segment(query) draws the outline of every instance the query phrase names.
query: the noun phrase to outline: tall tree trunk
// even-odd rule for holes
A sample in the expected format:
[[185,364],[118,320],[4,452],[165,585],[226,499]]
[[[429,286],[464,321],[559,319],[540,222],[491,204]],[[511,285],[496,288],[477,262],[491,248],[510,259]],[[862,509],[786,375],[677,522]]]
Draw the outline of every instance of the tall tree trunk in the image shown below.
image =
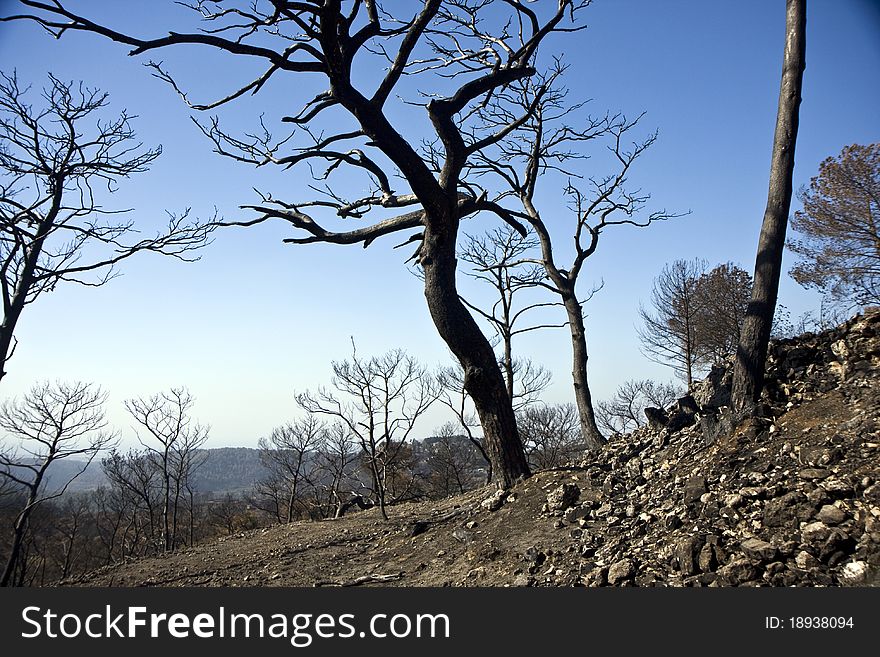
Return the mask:
[[751,299],[740,335],[734,371],[732,393],[734,409],[743,414],[753,411],[761,395],[766,357],[778,293],[784,244],[792,193],[792,178],[805,57],[806,0],[787,0],[786,19],[786,38],[781,86],[771,165],[768,199],[759,240]]
[[606,441],[597,426],[587,376],[588,355],[583,318],[583,311],[572,290],[569,294],[563,295],[563,301],[568,317],[572,346],[573,368],[572,373],[576,404],[578,409],[582,436],[590,449],[595,450],[599,449]]
[[446,221],[427,222],[421,249],[421,262],[425,276],[425,296],[430,313],[440,335],[461,364],[464,372],[464,386],[474,403],[483,429],[485,443],[493,468],[493,472],[503,486],[508,487],[521,477],[529,477],[530,471],[517,428],[511,400],[492,347],[458,296],[455,277],[456,264],[455,243],[458,221],[450,219]]

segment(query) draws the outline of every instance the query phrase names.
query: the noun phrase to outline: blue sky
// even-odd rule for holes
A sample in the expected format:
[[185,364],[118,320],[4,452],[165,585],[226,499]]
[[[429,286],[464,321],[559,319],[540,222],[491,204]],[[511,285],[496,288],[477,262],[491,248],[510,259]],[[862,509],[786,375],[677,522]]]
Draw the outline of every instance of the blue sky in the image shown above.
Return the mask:
[[[394,251],[395,237],[366,248],[325,245],[293,246],[280,243],[290,232],[279,225],[221,232],[195,265],[146,255],[126,263],[122,276],[101,289],[63,286],[28,308],[18,327],[19,346],[2,385],[1,397],[18,394],[40,378],[93,380],[110,392],[109,418],[130,438],[131,434],[121,401],[183,384],[197,397],[196,416],[213,427],[210,446],[253,445],[273,427],[297,415],[293,392],[328,382],[331,360],[347,356],[353,335],[363,355],[401,346],[428,365],[447,364],[449,357],[429,318],[418,280],[405,270],[406,250]],[[751,271],[765,200],[784,37],[784,0],[701,1],[597,0],[585,14],[588,30],[548,45],[565,53],[573,98],[590,98],[593,111],[645,112],[644,131],[659,129],[659,141],[639,162],[631,180],[653,194],[652,206],[692,214],[648,229],[609,230],[583,272],[583,289],[601,280],[605,286],[587,306],[591,385],[596,398],[608,397],[627,378],[671,379],[671,372],[640,355],[636,332],[638,303],[648,299],[653,277],[672,259],[702,257],[713,263],[732,261]],[[192,112],[142,65],[147,59],[125,57],[126,48],[91,35],[72,34],[56,42],[31,24],[0,24],[0,67],[39,87],[50,71],[63,79],[80,79],[111,93],[111,108],[139,114],[134,127],[146,145],[162,144],[165,152],[149,172],[124,182],[106,205],[131,208],[144,230],[163,221],[165,209],[209,215],[215,206],[225,217],[242,217],[237,205],[254,201],[253,186],[291,200],[305,199],[307,175],[254,169],[217,157],[189,119]],[[807,65],[795,170],[795,189],[809,182],[820,162],[850,143],[872,143],[880,140],[880,3],[868,0],[813,0],[808,3]],[[188,48],[159,55],[198,99],[231,89],[252,71],[247,64]],[[169,3],[88,1],[70,4],[147,37],[168,31],[186,11]],[[271,118],[297,109],[305,91],[322,86],[315,80],[287,78],[254,99],[245,99],[222,116],[229,127],[252,127],[261,111]],[[514,347],[555,373],[547,401],[570,401],[570,353],[566,331],[527,333]],[[785,278],[780,299],[794,316],[817,307],[819,298]],[[565,211],[558,192],[546,190],[544,214]],[[416,433],[426,435],[446,418],[438,407]],[[0,0],[0,12],[9,13],[16,3]],[[421,121],[417,110],[408,110],[406,120]]]

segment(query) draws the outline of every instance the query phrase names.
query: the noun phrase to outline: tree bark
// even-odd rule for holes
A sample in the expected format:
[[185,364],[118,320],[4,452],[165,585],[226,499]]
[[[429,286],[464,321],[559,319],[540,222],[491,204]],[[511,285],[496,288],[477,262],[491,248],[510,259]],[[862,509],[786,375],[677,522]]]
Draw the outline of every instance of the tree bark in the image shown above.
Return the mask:
[[449,215],[434,221],[428,218],[421,248],[420,260],[425,276],[425,296],[430,313],[440,335],[461,364],[464,372],[464,386],[474,403],[483,429],[486,448],[493,465],[493,473],[506,488],[520,478],[529,476],[530,472],[516,425],[511,399],[492,347],[460,299],[457,290],[455,276],[456,265],[455,244],[459,221],[452,206],[448,209]]
[[734,408],[739,414],[753,413],[762,391],[765,363],[777,298],[792,191],[792,178],[805,57],[806,0],[787,0],[785,52],[771,165],[768,199],[759,240],[751,299],[741,332],[734,370],[732,395]]
[[588,354],[582,308],[573,293],[563,296],[563,301],[568,317],[572,346],[573,368],[572,372],[575,397],[579,415],[582,437],[591,450],[598,450],[606,441],[597,426],[587,376]]

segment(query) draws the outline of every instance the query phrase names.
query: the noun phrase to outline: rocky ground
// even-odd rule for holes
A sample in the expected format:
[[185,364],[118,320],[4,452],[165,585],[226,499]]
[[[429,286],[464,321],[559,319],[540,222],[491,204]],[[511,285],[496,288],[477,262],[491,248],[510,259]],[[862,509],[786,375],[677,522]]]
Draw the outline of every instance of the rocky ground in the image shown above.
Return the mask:
[[695,393],[668,409],[653,409],[650,426],[610,442],[600,454],[570,468],[539,473],[505,492],[485,488],[439,502],[399,505],[389,510],[391,520],[384,522],[371,510],[338,520],[293,524],[241,534],[171,555],[108,567],[62,585],[116,586],[436,586],[443,585],[486,586],[873,586],[880,582],[880,314],[874,311],[827,332],[772,344],[762,419],[734,425],[727,410],[729,373],[716,369]]

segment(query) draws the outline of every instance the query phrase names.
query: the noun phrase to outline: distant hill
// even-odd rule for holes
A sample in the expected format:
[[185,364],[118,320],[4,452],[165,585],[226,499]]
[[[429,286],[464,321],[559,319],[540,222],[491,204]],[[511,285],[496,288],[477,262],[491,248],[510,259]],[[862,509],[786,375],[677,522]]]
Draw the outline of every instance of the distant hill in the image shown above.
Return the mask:
[[[207,455],[206,461],[194,474],[194,489],[199,493],[211,496],[218,496],[228,493],[239,493],[251,490],[255,482],[264,476],[266,471],[260,461],[258,449],[241,447],[227,447],[203,450]],[[99,459],[95,459],[68,487],[68,492],[83,492],[97,489],[108,484]],[[84,462],[79,460],[65,459],[54,463],[47,472],[46,491],[55,491],[83,468]],[[429,437],[414,443],[413,448],[419,464],[418,470],[426,471],[427,467],[425,461],[435,443],[441,439],[437,437]],[[465,447],[471,446],[466,436],[456,436],[452,439]]]
[[[205,463],[197,471],[194,478],[195,488],[198,492],[213,496],[250,490],[254,484],[265,472],[259,458],[259,452],[256,448],[221,448],[204,450],[207,456]],[[46,491],[55,491],[83,468],[85,462],[71,459],[54,462],[47,472]],[[68,492],[82,492],[96,489],[108,484],[100,463],[96,458],[68,487]]]
[[234,447],[205,450],[207,457],[206,461],[196,472],[194,476],[195,490],[201,493],[218,494],[241,492],[250,490],[255,482],[263,476],[266,471],[259,458],[259,450],[251,448]]

